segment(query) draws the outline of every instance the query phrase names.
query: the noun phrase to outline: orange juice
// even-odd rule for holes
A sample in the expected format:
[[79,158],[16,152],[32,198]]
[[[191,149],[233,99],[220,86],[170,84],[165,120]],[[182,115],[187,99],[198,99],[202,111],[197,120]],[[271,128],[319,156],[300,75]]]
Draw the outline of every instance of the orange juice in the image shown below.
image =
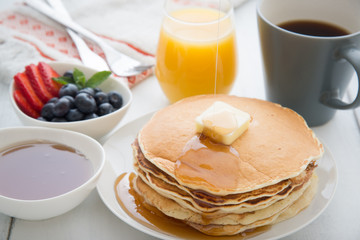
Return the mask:
[[155,73],[163,91],[171,103],[186,97],[200,94],[223,93],[229,93],[231,89],[236,76],[236,65],[237,65],[235,32],[230,14],[226,14],[213,9],[197,8],[190,8],[186,9],[181,9],[170,13],[168,17],[164,19],[158,44],[157,57]]

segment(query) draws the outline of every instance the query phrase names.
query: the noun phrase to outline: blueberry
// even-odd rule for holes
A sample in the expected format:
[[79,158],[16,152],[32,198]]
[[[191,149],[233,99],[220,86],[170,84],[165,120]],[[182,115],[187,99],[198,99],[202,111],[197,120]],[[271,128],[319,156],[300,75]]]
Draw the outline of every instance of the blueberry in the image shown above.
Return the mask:
[[57,102],[59,98],[58,97],[54,97],[50,99],[47,103],[56,103]]
[[61,117],[65,116],[70,109],[70,105],[71,105],[70,101],[66,98],[61,98],[54,104],[53,113],[55,117]]
[[107,94],[103,92],[97,92],[94,97],[96,101],[96,103],[98,106],[104,103],[108,103],[109,101]]
[[65,98],[69,100],[70,104],[70,109],[76,108],[75,107],[75,101],[73,97],[71,96],[68,95],[64,96],[61,98]]
[[123,100],[121,95],[117,92],[113,91],[111,91],[108,93],[109,103],[116,109],[122,108],[121,107],[123,103]]
[[97,112],[99,116],[101,116],[111,113],[113,110],[113,106],[109,103],[105,103],[101,104],[98,108],[98,111]]
[[64,77],[68,77],[72,79],[73,79],[73,71],[66,71],[63,75]]
[[102,91],[100,88],[97,87],[95,88],[94,89],[95,94]]
[[93,118],[97,118],[99,116],[95,113],[92,113],[85,115],[84,120],[93,119]]
[[78,87],[74,84],[71,83],[64,85],[60,88],[59,93],[59,95],[60,97],[68,95],[74,97],[75,97],[78,91]]
[[75,105],[79,110],[85,114],[91,113],[95,112],[96,108],[97,108],[95,98],[90,95],[86,93],[82,92],[83,93],[79,93],[75,98]]
[[83,92],[87,93],[92,96],[96,95],[95,94],[95,92],[93,88],[87,87],[85,88],[84,88],[78,91],[78,94]]
[[46,103],[43,107],[41,111],[41,117],[42,117],[47,120],[50,121],[54,118],[54,113],[53,115],[55,104],[56,103],[51,102],[47,102],[49,103]]
[[63,117],[56,117],[52,119],[51,122],[67,122],[67,120]]
[[68,113],[66,114],[65,118],[69,121],[78,121],[83,119],[84,118],[84,114],[77,109],[75,107],[74,109],[70,109]]
[[36,119],[42,121],[46,121],[48,120],[44,118],[40,116],[41,117],[39,117]]

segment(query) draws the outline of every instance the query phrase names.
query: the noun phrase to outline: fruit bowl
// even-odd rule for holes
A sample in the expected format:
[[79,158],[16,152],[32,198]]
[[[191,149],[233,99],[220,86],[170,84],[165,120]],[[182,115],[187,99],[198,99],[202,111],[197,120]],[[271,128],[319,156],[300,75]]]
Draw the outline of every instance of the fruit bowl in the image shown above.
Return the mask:
[[[123,104],[121,108],[106,115],[92,119],[68,122],[56,122],[42,121],[29,116],[22,111],[16,103],[14,98],[15,84],[15,80],[10,85],[10,101],[17,115],[23,124],[27,126],[37,126],[55,128],[70,130],[79,132],[85,134],[98,140],[100,139],[113,130],[120,122],[126,113],[132,101],[132,94],[128,87],[125,83],[111,76],[107,80],[101,83],[98,87],[104,92],[116,91],[116,92],[120,93],[123,99]],[[47,64],[52,67],[59,75],[63,75],[65,72],[70,71],[76,68],[83,72],[87,79],[97,72],[97,70],[89,68],[83,65],[61,62],[51,62]]]
[[[67,162],[67,164],[72,161],[67,155],[58,161],[54,161],[54,153],[47,151],[40,151],[47,158],[40,164],[33,164],[38,163],[35,159],[40,158],[38,154],[32,155],[28,153],[27,156],[34,156],[28,159],[24,158],[22,162],[17,161],[18,159],[8,159],[10,162],[16,164],[10,168],[6,163],[6,156],[13,154],[15,150],[6,155],[2,154],[1,164],[2,170],[8,173],[2,174],[2,178],[8,174],[12,183],[6,182],[6,185],[0,185],[0,212],[10,216],[28,220],[41,220],[57,216],[69,211],[81,203],[90,193],[95,188],[105,164],[105,153],[100,143],[88,136],[77,132],[52,128],[36,127],[16,127],[0,129],[0,134],[3,140],[0,143],[0,149],[2,152],[11,147],[19,147],[20,151],[25,148],[20,148],[21,144],[37,141],[43,143],[48,142],[55,143],[57,146],[64,145],[72,148],[85,156],[87,163],[78,167],[71,165],[66,168],[71,169],[76,168],[76,171],[64,171],[63,165],[58,162]],[[14,192],[23,194],[42,195],[43,196],[46,188],[51,189],[52,192],[54,188],[64,188],[65,182],[75,182],[78,177],[84,169],[90,169],[89,173],[78,185],[60,193],[52,193],[52,196],[31,198],[27,197],[14,197]],[[30,182],[34,179],[39,179],[42,183],[24,189],[21,179]],[[53,181],[53,175],[63,175],[59,183]],[[30,167],[23,166],[26,161],[32,166]],[[54,170],[49,173],[49,168]],[[22,177],[27,174],[27,178]],[[37,187],[41,184],[41,188]],[[11,190],[11,194],[7,193]]]

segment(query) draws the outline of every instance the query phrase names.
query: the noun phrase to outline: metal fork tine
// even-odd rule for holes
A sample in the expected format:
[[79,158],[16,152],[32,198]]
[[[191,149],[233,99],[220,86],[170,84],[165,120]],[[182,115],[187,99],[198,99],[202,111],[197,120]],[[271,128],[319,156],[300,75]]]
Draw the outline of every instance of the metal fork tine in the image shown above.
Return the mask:
[[[25,3],[29,6],[59,23],[66,27],[67,27],[87,38],[92,40],[100,46],[104,52],[107,62],[110,68],[116,75],[125,77],[138,74],[144,71],[148,68],[152,67],[152,65],[147,66],[143,65],[138,61],[133,58],[122,53],[108,44],[102,39],[93,33],[74,22],[70,19],[66,19],[64,18],[44,3],[41,1],[30,0],[26,0]],[[139,71],[134,68],[141,65],[145,69]]]
[[[66,30],[70,36],[74,43],[77,49],[81,59],[85,66],[91,67],[98,70],[109,70],[109,68],[105,60],[90,49],[82,38],[70,29],[66,27]],[[54,10],[63,15],[64,18],[72,19],[70,15],[67,11],[61,0],[46,0],[46,1]]]
[[144,71],[152,67],[152,65],[146,65],[142,66],[138,66],[134,67],[134,69],[140,71]]

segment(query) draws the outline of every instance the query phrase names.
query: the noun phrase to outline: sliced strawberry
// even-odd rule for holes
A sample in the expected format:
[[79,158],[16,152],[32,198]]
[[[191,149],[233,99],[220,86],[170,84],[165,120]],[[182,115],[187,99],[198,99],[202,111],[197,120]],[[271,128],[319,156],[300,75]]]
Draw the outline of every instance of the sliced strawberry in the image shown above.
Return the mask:
[[34,118],[38,118],[40,115],[40,113],[38,111],[34,110],[32,106],[30,105],[22,94],[22,92],[18,89],[14,91],[13,96],[16,103],[21,110],[27,115]]
[[36,94],[41,100],[41,101],[45,103],[49,100],[54,97],[47,89],[45,85],[37,67],[35,64],[31,64],[25,67],[25,72],[30,81],[31,84]]
[[15,87],[20,90],[22,94],[30,105],[31,105],[33,109],[39,112],[40,112],[44,104],[43,103],[38,97],[35,92],[31,85],[30,81],[27,76],[24,72],[20,73],[19,73],[14,76],[15,83]]
[[55,82],[52,78],[60,77],[58,76],[60,75],[47,64],[43,62],[39,62],[38,67],[37,65],[40,74],[47,89],[53,96],[58,96],[59,89],[61,88],[62,84]]

